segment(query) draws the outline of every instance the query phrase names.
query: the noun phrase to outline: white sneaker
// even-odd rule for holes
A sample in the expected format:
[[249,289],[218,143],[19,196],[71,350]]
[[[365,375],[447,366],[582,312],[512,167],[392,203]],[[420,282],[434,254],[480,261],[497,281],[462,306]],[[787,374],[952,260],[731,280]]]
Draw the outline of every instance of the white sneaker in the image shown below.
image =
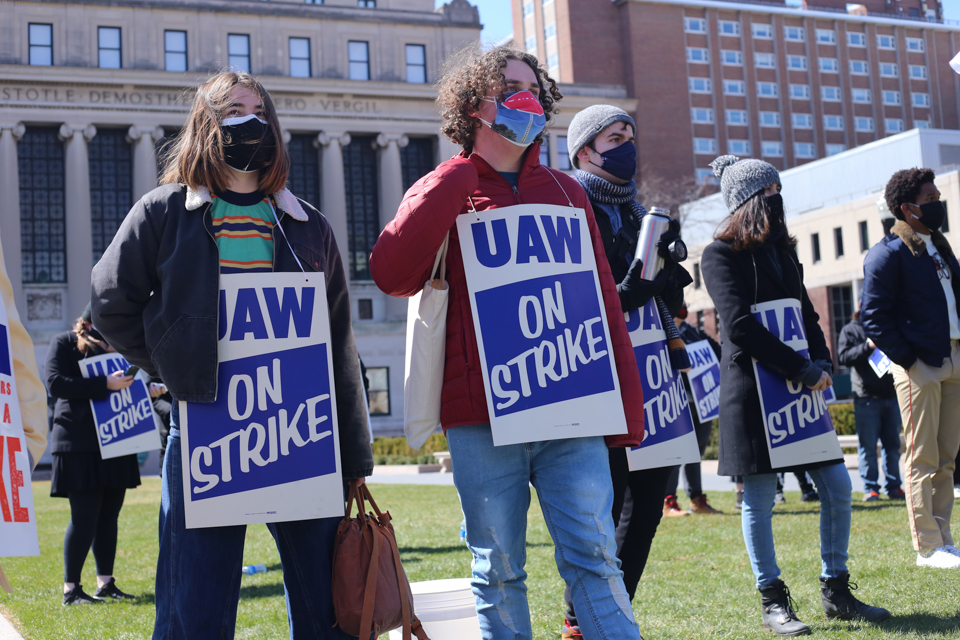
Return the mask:
[[960,556],[955,555],[944,547],[941,547],[925,555],[919,552],[916,560],[917,566],[950,569],[960,569]]
[[956,484],[955,486],[954,484],[954,493],[955,499],[960,499],[960,484]]

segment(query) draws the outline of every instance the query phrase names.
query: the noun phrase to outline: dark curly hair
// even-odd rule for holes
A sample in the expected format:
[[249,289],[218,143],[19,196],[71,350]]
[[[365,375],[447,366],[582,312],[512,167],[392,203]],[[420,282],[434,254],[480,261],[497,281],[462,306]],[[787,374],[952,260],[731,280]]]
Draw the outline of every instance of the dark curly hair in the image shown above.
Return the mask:
[[[466,47],[449,56],[444,63],[440,78],[437,83],[438,98],[437,103],[441,111],[442,123],[441,130],[450,140],[462,146],[468,154],[472,153],[476,126],[483,126],[468,112],[478,110],[483,98],[489,95],[496,95],[503,91],[505,83],[503,72],[508,60],[514,59],[525,63],[534,71],[540,88],[539,100],[545,112],[547,125],[552,121],[551,114],[558,114],[559,110],[555,105],[562,97],[554,81],[540,65],[536,57],[509,45],[503,45],[484,51],[478,43]],[[534,141],[541,144],[544,135],[543,131]]]
[[934,170],[926,168],[913,168],[896,171],[886,185],[884,196],[889,211],[899,220],[904,220],[904,215],[901,210],[901,205],[905,203],[914,203],[923,185],[934,182]]

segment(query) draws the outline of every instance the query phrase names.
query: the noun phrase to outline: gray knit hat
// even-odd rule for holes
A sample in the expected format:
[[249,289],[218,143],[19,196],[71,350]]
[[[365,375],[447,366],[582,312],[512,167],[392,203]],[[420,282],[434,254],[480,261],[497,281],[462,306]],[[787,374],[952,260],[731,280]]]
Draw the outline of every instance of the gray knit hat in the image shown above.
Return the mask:
[[714,174],[720,179],[721,189],[725,205],[731,214],[749,199],[772,184],[780,184],[779,172],[770,164],[761,160],[753,159],[740,160],[737,156],[723,155],[715,159],[709,166],[714,170]]
[[579,112],[573,119],[568,127],[567,140],[568,153],[571,165],[579,169],[576,155],[581,149],[591,143],[599,133],[611,125],[618,122],[628,123],[636,133],[636,125],[632,117],[626,112],[616,106],[600,104],[591,106]]

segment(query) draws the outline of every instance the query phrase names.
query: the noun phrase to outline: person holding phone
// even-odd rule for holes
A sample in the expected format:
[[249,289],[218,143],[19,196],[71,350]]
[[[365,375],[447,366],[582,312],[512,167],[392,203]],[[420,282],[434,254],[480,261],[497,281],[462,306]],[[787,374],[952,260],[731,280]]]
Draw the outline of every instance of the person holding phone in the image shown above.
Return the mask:
[[[51,487],[51,497],[68,497],[72,517],[64,535],[63,552],[65,568],[63,594],[63,605],[92,604],[108,599],[134,599],[133,595],[121,592],[113,576],[118,536],[118,520],[127,490],[140,485],[139,465],[135,454],[106,459],[101,458],[90,400],[107,398],[110,392],[128,388],[135,378],[119,370],[108,376],[83,377],[80,366],[82,359],[113,351],[92,324],[89,305],[72,330],[55,336],[51,341],[45,366],[47,390],[56,401],[50,444],[53,459]],[[81,572],[91,546],[96,561],[97,589],[91,597],[81,586]]]

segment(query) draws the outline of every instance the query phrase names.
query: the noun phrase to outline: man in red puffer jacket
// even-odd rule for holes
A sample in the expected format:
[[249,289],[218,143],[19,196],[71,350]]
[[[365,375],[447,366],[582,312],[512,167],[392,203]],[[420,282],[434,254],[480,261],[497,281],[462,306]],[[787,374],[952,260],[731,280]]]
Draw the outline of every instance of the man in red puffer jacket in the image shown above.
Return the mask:
[[[539,140],[561,94],[534,56],[504,46],[487,51],[465,50],[449,61],[438,89],[444,133],[464,150],[421,179],[408,191],[394,220],[384,229],[372,253],[369,267],[380,289],[394,296],[412,296],[422,289],[448,231],[447,278],[450,289],[441,420],[453,461],[454,478],[464,512],[467,542],[473,554],[473,585],[483,639],[532,638],[524,581],[526,515],[530,500],[529,483],[536,487],[546,523],[557,548],[558,570],[571,589],[576,609],[594,613],[580,622],[584,637],[592,639],[639,639],[639,633],[619,570],[611,511],[612,493],[607,447],[638,446],[643,436],[644,407],[639,373],[622,313],[620,300],[588,198],[576,180],[539,164]],[[469,210],[468,198],[478,211],[534,203],[578,207],[586,213],[629,433],[616,436],[574,438],[494,447],[476,336],[456,224],[457,217]]]

